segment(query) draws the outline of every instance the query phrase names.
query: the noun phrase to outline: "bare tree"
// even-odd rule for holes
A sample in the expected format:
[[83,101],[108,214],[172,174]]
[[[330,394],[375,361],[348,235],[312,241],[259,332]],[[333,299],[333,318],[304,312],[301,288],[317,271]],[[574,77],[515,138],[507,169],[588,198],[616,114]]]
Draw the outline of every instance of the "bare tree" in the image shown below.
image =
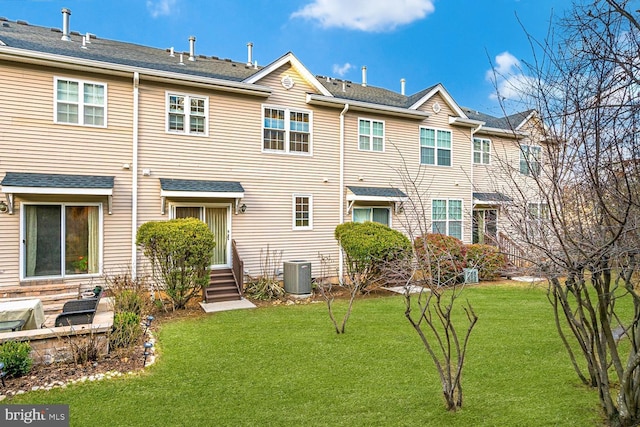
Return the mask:
[[[542,43],[530,38],[536,58],[527,68],[531,84],[525,94],[539,113],[539,133],[529,135],[543,147],[542,168],[537,163],[541,160],[522,155],[530,172],[527,180],[518,179],[518,165],[504,161],[501,185],[509,185],[513,202],[504,212],[514,233],[518,235],[538,272],[549,279],[548,298],[554,310],[556,326],[578,376],[585,384],[597,388],[601,405],[611,426],[631,426],[640,424],[640,296],[638,287],[640,204],[640,140],[638,136],[640,113],[640,27],[633,0],[594,0],[588,3],[575,5]],[[536,216],[531,211],[531,194],[540,202]]]
[[[465,284],[460,282],[462,247],[462,243],[456,239],[438,234],[431,234],[432,228],[429,204],[429,184],[423,171],[419,171],[412,175],[403,158],[401,165],[396,172],[408,197],[403,204],[403,215],[399,216],[403,228],[413,243],[412,256],[385,263],[383,270],[384,277],[389,284],[404,286],[405,316],[418,335],[427,353],[436,367],[440,380],[447,410],[454,411],[462,407],[463,401],[462,375],[469,338],[478,318],[470,304],[458,302]],[[464,320],[459,319],[464,312]]]

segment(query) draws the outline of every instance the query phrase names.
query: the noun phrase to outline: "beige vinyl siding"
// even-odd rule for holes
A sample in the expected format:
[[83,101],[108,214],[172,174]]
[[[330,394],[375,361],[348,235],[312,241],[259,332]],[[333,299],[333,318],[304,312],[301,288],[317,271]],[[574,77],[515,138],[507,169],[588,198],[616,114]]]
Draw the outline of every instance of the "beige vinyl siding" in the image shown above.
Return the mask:
[[[432,115],[424,120],[403,119],[390,116],[366,114],[355,111],[348,112],[345,121],[345,186],[388,187],[395,187],[407,192],[403,185],[398,169],[405,165],[409,176],[421,176],[423,184],[420,191],[430,220],[431,199],[463,199],[463,241],[471,241],[471,227],[472,191],[470,169],[471,162],[470,141],[470,132],[467,128],[449,126],[449,115],[455,115],[441,96],[437,95],[419,109],[428,112]],[[421,126],[448,130],[452,132],[452,167],[420,165],[420,147],[419,130]],[[383,153],[358,150],[358,121],[361,118],[385,121],[385,149]],[[395,229],[403,230],[402,225],[410,213],[405,211],[406,217],[393,215],[392,224]],[[431,107],[436,100],[443,107],[439,113],[434,113]],[[345,221],[351,220],[352,214],[346,212],[347,207],[345,203]]]
[[[337,245],[333,237],[333,231],[339,220],[339,110],[314,108],[305,103],[306,93],[314,90],[291,67],[283,67],[257,83],[272,87],[273,93],[269,98],[232,95],[219,92],[142,83],[140,89],[140,136],[139,169],[151,169],[151,176],[139,176],[139,224],[152,220],[167,220],[170,214],[160,215],[160,178],[237,181],[243,185],[246,194],[241,203],[248,205],[246,214],[232,215],[231,238],[235,239],[246,269],[252,277],[260,274],[260,252],[268,247],[272,251],[283,251],[283,259],[306,259],[313,263],[314,275],[319,271],[318,252],[331,254],[337,259]],[[264,104],[312,111],[312,156],[262,152],[262,109]],[[165,132],[165,90],[209,97],[209,133],[207,137],[169,134]],[[292,197],[293,193],[313,195],[313,230],[292,230]],[[284,75],[292,76],[294,87],[287,91],[279,82]],[[187,200],[173,199],[169,203],[178,204]],[[198,202],[218,202],[209,198]]]
[[[0,66],[0,92],[7,101],[0,105],[0,178],[8,171],[16,172],[98,175],[115,176],[113,195],[113,214],[108,216],[106,196],[102,201],[104,205],[104,243],[103,258],[105,270],[124,269],[130,262],[131,172],[122,168],[123,163],[131,163],[132,117],[132,81],[105,75],[85,74],[65,70],[49,69],[26,65],[15,67],[5,63]],[[78,126],[54,123],[54,76],[107,83],[108,94],[108,128],[99,128]],[[26,200],[71,201],[70,197],[62,195],[54,199],[31,195],[16,195],[14,215],[4,215],[0,224],[0,234],[7,239],[0,252],[0,286],[17,285],[19,280],[18,259],[19,261],[20,203]],[[79,279],[65,279],[65,282],[88,281]]]

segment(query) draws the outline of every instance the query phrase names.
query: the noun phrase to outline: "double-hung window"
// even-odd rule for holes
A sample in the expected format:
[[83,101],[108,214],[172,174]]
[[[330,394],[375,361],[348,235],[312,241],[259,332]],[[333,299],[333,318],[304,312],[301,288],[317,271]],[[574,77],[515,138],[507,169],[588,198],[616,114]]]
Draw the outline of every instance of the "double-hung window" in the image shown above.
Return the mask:
[[289,153],[311,154],[311,112],[273,107],[264,107],[263,112],[263,151]]
[[183,94],[171,93],[167,93],[167,117],[166,128],[168,132],[195,135],[206,135],[207,131],[208,97]]
[[105,127],[107,122],[106,119],[107,101],[106,97],[107,85],[103,83],[90,82],[70,79],[55,78],[55,123],[74,124],[88,126]]
[[384,122],[380,121],[364,119],[359,119],[358,135],[359,137],[359,150],[367,151],[384,152]]
[[22,254],[23,277],[27,278],[48,277],[62,277],[71,275],[90,274],[96,274],[100,272],[100,253],[102,230],[102,207],[98,204],[89,205],[75,204],[25,204],[22,215],[22,239],[23,243]]
[[540,172],[541,164],[541,146],[524,145],[520,145],[520,160],[519,165],[520,173],[524,175],[531,176],[538,176]]
[[452,162],[452,134],[450,131],[420,127],[420,163],[424,165],[451,166]]
[[353,221],[362,223],[368,221],[376,222],[390,227],[390,208],[378,208],[372,207],[370,208],[353,208]]
[[312,195],[307,195],[295,194],[293,197],[293,229],[298,230],[309,230],[313,228],[312,215],[313,206],[312,205]]
[[432,232],[435,233],[443,234],[462,239],[462,200],[450,199],[436,199],[432,201]]
[[482,164],[486,165],[490,164],[491,141],[488,139],[474,138],[473,143],[473,164]]

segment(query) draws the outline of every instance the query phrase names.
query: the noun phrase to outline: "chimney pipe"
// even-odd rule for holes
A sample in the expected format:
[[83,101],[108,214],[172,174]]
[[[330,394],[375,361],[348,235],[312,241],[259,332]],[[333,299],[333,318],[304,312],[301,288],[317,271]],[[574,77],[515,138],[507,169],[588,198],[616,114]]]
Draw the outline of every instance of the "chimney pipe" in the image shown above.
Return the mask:
[[406,81],[403,77],[400,81],[401,83],[401,94],[404,95],[405,95],[405,87]]
[[62,8],[63,22],[63,27],[62,31],[63,35],[62,34],[61,40],[66,41],[71,41],[70,34],[69,24],[71,12],[71,10],[67,8]]
[[362,86],[365,87],[367,86],[367,68],[366,66],[362,66]]
[[189,37],[190,49],[190,55],[188,59],[190,61],[195,61],[195,43],[196,39],[195,36],[191,36]]
[[247,45],[248,53],[247,66],[252,66],[253,62],[252,52],[253,44],[252,42],[248,42]]

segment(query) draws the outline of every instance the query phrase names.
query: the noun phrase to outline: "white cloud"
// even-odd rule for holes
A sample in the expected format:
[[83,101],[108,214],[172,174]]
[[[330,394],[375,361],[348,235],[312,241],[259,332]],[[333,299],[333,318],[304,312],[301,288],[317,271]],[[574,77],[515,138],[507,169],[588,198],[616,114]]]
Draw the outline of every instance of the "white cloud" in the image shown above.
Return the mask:
[[495,66],[486,72],[486,79],[494,84],[495,90],[489,95],[489,99],[496,100],[500,99],[505,100],[523,100],[527,94],[531,94],[534,83],[533,79],[523,73],[520,62],[517,58],[510,53],[505,51],[495,57]]
[[322,27],[328,28],[333,27],[352,29],[368,32],[387,31],[392,31],[398,26],[407,24],[423,18],[434,11],[433,0],[352,0],[348,1],[342,0],[313,0],[313,1],[292,14],[291,18],[300,18],[318,21]]
[[341,77],[345,75],[345,74],[354,67],[348,62],[342,65],[336,64],[333,65],[333,73]]
[[171,15],[176,4],[178,0],[147,0],[146,5],[149,12],[154,19],[160,16],[166,16]]

